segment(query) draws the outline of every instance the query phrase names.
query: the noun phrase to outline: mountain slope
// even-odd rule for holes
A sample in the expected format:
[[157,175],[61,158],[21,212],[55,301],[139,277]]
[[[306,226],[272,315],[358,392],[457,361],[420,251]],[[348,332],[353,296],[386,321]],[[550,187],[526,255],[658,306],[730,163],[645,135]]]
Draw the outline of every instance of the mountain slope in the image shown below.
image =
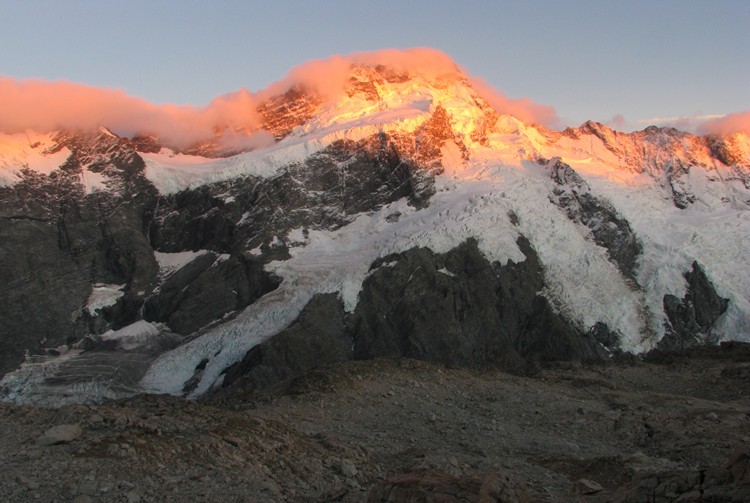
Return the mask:
[[[560,133],[496,112],[454,65],[425,68],[359,63],[350,64],[337,93],[299,84],[269,96],[258,106],[260,133],[274,137],[273,144],[237,153],[208,138],[191,149],[167,148],[158,137],[119,138],[108,130],[78,133],[2,137],[2,278],[15,287],[5,290],[0,314],[10,331],[1,340],[8,358],[3,365],[2,397],[22,401],[94,400],[141,390],[196,396],[264,368],[277,377],[308,369],[332,356],[325,350],[348,340],[334,359],[401,355],[462,365],[497,365],[520,370],[538,360],[603,358],[618,351],[636,352],[730,339],[750,339],[750,261],[743,247],[750,233],[750,143],[746,136],[700,137],[670,129],[651,128],[627,135],[592,122]],[[303,319],[342,320],[338,325],[298,332]],[[308,356],[297,362],[284,361],[280,340]],[[18,369],[24,351],[41,352],[56,347],[52,356],[30,358]],[[33,245],[39,250],[29,261],[22,252]],[[28,315],[41,307],[50,315],[43,318]],[[320,300],[333,293],[339,303]]]

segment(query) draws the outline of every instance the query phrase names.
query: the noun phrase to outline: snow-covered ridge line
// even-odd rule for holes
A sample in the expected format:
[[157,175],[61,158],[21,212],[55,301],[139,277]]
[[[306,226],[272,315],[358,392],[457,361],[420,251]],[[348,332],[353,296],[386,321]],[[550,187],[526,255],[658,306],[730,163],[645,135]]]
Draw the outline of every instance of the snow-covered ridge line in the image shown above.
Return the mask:
[[329,103],[307,122],[295,128],[288,137],[272,146],[222,159],[210,159],[173,153],[166,150],[156,154],[142,153],[146,166],[146,176],[164,195],[210,183],[222,181],[238,176],[249,175],[267,178],[275,175],[285,166],[300,162],[338,140],[361,140],[381,132],[412,133],[425,122],[439,106],[448,110],[452,129],[467,143],[473,143],[472,134],[484,126],[483,120],[490,111],[489,105],[463,80],[453,81],[444,88],[435,88],[430,81],[417,80],[398,83],[375,82],[374,86],[380,96],[377,100],[358,94],[343,96],[336,102]]
[[[353,124],[347,124],[346,128],[331,127],[310,135],[300,132],[271,147],[220,159],[213,159],[174,153],[165,148],[159,153],[140,153],[146,164],[145,175],[163,195],[170,194],[212,183],[220,182],[240,176],[254,176],[264,178],[270,178],[278,174],[284,167],[301,162],[339,140],[362,140],[383,131],[397,130],[404,131],[393,125],[384,126],[364,120]],[[375,119],[384,120],[388,117],[375,117]]]
[[7,186],[12,185],[19,181],[18,173],[21,169],[26,167],[42,174],[48,174],[57,169],[63,164],[70,154],[70,149],[63,148],[53,154],[48,154],[46,150],[54,145],[54,133],[41,134],[33,131],[12,134],[0,133],[0,186]]

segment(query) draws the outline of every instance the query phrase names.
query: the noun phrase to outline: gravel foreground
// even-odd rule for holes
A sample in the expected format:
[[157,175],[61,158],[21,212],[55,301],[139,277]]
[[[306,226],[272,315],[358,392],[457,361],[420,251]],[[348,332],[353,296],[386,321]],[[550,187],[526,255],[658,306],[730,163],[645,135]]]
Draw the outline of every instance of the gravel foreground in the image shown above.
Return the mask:
[[327,368],[260,393],[230,388],[210,398],[194,402],[167,396],[142,396],[95,406],[68,406],[56,410],[0,403],[0,500],[12,502],[291,502],[592,502],[750,501],[750,345],[733,343],[592,366],[553,363],[526,377],[494,370],[467,370],[410,360],[381,360],[350,362]]

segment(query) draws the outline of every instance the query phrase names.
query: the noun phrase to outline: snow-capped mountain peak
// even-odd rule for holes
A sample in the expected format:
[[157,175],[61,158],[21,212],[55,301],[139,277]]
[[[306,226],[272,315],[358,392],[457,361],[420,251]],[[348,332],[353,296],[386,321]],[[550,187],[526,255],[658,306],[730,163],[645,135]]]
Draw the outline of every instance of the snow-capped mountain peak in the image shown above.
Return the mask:
[[[117,128],[0,135],[0,253],[9,260],[0,261],[0,319],[19,339],[4,342],[2,397],[22,401],[68,400],[71,386],[77,390],[73,400],[117,396],[143,390],[197,396],[261,365],[268,354],[315,354],[304,361],[394,356],[435,359],[452,364],[521,366],[527,360],[601,358],[616,351],[633,352],[734,338],[750,339],[750,283],[743,271],[750,269],[746,243],[750,235],[750,143],[744,134],[703,137],[663,127],[625,134],[593,121],[559,133],[505,107],[443,54],[419,51],[355,56],[312,63],[261,93],[230,96],[207,111],[210,134],[186,147],[169,143],[170,137],[143,130],[127,137],[116,134]],[[105,389],[86,369],[101,360],[118,364]],[[32,316],[34,298],[45,298],[45,317]],[[20,348],[56,355],[26,361]],[[115,292],[104,302],[93,302],[97,292]],[[331,339],[307,341],[297,331]],[[302,363],[287,361],[295,373]]]
[[314,135],[334,129],[355,129],[369,126],[411,133],[427,120],[437,109],[446,112],[453,132],[459,134],[464,143],[479,140],[490,122],[496,120],[496,114],[484,98],[472,88],[468,78],[456,68],[452,73],[436,74],[424,71],[417,67],[408,71],[381,65],[350,64],[341,85],[341,90],[324,98],[323,93],[313,88],[293,87],[283,94],[272,97],[262,104],[260,108],[265,119],[262,127],[270,130],[280,139],[293,131],[296,136]]

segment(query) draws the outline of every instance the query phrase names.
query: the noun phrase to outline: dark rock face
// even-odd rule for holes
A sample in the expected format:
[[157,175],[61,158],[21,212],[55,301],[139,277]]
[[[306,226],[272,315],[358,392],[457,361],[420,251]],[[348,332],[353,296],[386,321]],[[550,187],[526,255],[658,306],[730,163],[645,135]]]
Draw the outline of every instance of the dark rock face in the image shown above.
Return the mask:
[[241,386],[250,389],[262,388],[285,380],[303,375],[323,365],[352,359],[352,340],[345,328],[345,315],[342,303],[336,294],[320,294],[314,296],[293,324],[267,341],[252,348],[241,361],[227,369],[223,383],[226,388],[241,378]]
[[682,349],[711,341],[711,330],[714,324],[727,309],[729,300],[719,296],[701,266],[695,261],[692,266],[692,271],[688,271],[684,275],[688,283],[687,291],[683,299],[668,294],[664,296],[664,309],[669,321],[664,338],[659,344],[658,349],[665,350]]
[[[437,361],[450,365],[477,366],[492,364],[519,369],[529,360],[590,360],[604,357],[598,343],[575,329],[553,312],[546,299],[537,295],[544,283],[543,270],[538,258],[526,239],[520,238],[518,244],[528,259],[518,264],[510,263],[504,266],[490,264],[478,249],[476,241],[470,240],[444,255],[438,255],[426,249],[413,249],[397,256],[386,257],[373,266],[378,267],[365,282],[352,320],[355,358],[363,359],[386,356],[400,356]],[[382,266],[395,260],[393,266]]]
[[185,293],[186,288],[192,283],[217,260],[218,255],[210,251],[198,256],[184,266],[167,277],[154,295],[147,300],[144,306],[144,319],[148,321],[167,321],[170,315],[176,311]]
[[223,253],[232,248],[235,224],[242,217],[237,205],[227,204],[221,195],[234,186],[231,182],[182,191],[176,194],[160,198],[155,217],[149,228],[150,239],[154,249],[168,253],[190,250],[194,251],[205,249]]
[[627,277],[634,279],[637,260],[642,252],[642,246],[629,224],[614,208],[609,202],[593,195],[588,185],[573,169],[558,158],[547,161],[540,161],[549,172],[552,179],[558,186],[549,199],[564,211],[569,218],[589,228],[597,245],[606,248],[611,259]]
[[665,164],[664,168],[668,185],[671,191],[673,204],[680,209],[685,209],[697,200],[697,196],[690,190],[687,180],[691,167],[679,161],[675,162],[669,162]]
[[607,324],[600,322],[596,322],[589,331],[589,334],[604,347],[615,353],[621,353],[620,345],[621,335],[617,332],[611,330]]
[[[4,218],[0,222],[0,282],[3,286],[0,290],[0,362],[0,376],[14,368],[23,361],[26,350],[40,351],[43,346],[55,346],[83,335],[86,328],[83,322],[71,322],[71,313],[78,311],[85,302],[91,290],[88,274],[76,262],[74,258],[58,246],[57,234],[55,226],[42,222],[26,220],[8,220]],[[16,260],[19,255],[24,257],[23,261]]]
[[[155,201],[155,190],[143,175],[143,161],[124,143],[102,132],[105,138],[81,136],[59,137],[58,141],[72,150],[71,155],[63,167],[46,175],[27,170],[21,170],[21,181],[13,186],[0,189],[0,299],[0,375],[16,367],[22,361],[26,351],[36,352],[44,348],[74,342],[90,332],[100,332],[109,328],[118,328],[135,320],[143,300],[156,285],[158,267],[144,232]],[[124,293],[117,303],[92,316],[84,308],[95,283],[125,285]],[[100,169],[104,176],[110,191],[86,193],[78,178],[85,162],[88,170]]]
[[238,255],[213,264],[204,270],[191,282],[175,294],[176,289],[181,283],[172,283],[163,300],[159,294],[149,303],[160,316],[152,321],[166,321],[171,329],[177,333],[186,335],[214,321],[219,320],[227,314],[241,310],[268,292],[277,288],[281,280],[264,271],[262,264],[258,261]]
[[[498,337],[494,328],[500,325],[500,315],[495,308],[498,283],[491,264],[482,257],[475,243],[468,243],[443,258],[426,249],[413,249],[397,256],[386,257],[373,265],[374,271],[363,286],[354,320],[355,356],[360,359],[403,356],[420,359],[431,359],[458,365],[466,365],[477,360],[495,360],[504,354],[510,344],[509,336]],[[528,288],[535,293],[541,286],[536,282],[535,271],[529,271],[533,274]],[[395,261],[393,266],[383,265]]]

